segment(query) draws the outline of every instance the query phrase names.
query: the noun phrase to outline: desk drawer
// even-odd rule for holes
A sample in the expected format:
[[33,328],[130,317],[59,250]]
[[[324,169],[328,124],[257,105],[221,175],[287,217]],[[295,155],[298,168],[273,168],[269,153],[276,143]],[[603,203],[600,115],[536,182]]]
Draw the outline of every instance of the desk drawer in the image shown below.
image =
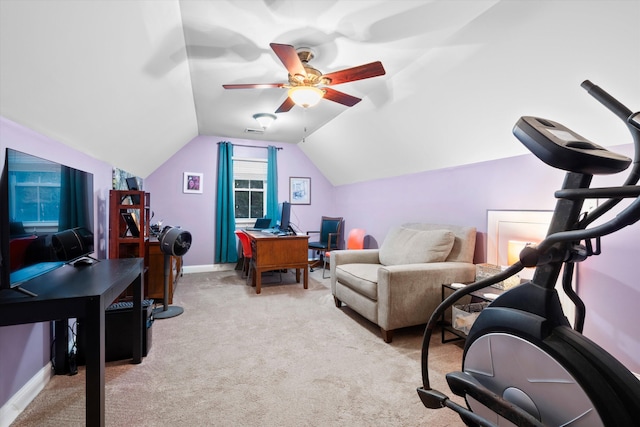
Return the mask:
[[289,238],[285,237],[280,237],[276,239],[271,239],[257,240],[252,242],[252,247],[254,262],[259,266],[294,264],[303,264],[307,263],[308,253],[308,243],[306,239]]

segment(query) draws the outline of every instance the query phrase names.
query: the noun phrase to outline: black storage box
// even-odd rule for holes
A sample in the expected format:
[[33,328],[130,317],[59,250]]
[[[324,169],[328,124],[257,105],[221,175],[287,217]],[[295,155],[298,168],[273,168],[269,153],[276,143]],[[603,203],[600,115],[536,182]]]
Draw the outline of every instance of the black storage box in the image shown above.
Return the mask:
[[[132,358],[132,340],[131,315],[133,308],[133,302],[122,302],[118,303],[114,303],[105,310],[105,361],[114,361]],[[150,299],[142,301],[142,325],[143,329],[142,334],[142,357],[146,356],[151,347],[152,339],[153,309],[153,304],[154,300]],[[77,360],[79,365],[85,365],[84,349],[85,335],[84,326],[81,319],[78,319],[77,328]]]

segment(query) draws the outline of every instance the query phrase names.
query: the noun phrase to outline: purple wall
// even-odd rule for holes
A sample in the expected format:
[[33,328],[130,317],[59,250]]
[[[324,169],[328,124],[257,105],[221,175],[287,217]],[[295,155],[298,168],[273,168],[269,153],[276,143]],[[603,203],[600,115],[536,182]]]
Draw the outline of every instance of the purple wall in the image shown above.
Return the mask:
[[[372,239],[370,246],[380,245],[390,227],[405,222],[426,222],[467,225],[474,226],[480,231],[486,231],[487,209],[551,210],[555,205],[551,189],[562,180],[563,172],[546,169],[532,156],[526,155],[511,158],[456,167],[337,187],[335,194],[337,210],[346,217],[346,229],[356,227],[365,228]],[[483,261],[486,245],[482,235],[476,246],[476,260]]]
[[[4,164],[5,148],[9,147],[14,149],[90,172],[94,174],[95,214],[94,223],[96,238],[97,255],[102,258],[106,253],[106,234],[107,226],[106,203],[108,199],[108,190],[112,187],[111,166],[81,153],[60,143],[21,126],[0,116],[0,164]],[[0,406],[4,405],[17,391],[43,367],[48,363],[50,354],[50,332],[49,323],[38,323],[40,324],[0,327]]]
[[[193,237],[192,247],[184,258],[185,266],[212,266],[214,257],[215,203],[217,180],[217,143],[226,139],[208,136],[200,136],[195,138],[148,177],[144,181],[144,189],[151,194],[151,209],[155,214],[152,223],[162,220],[164,225],[180,226],[191,233]],[[291,211],[291,221],[299,231],[318,230],[321,216],[336,214],[333,205],[333,187],[296,145],[266,143],[233,139],[231,143],[266,147],[271,144],[284,149],[278,151],[278,201],[289,201],[289,176],[311,177],[311,205],[293,205]],[[203,194],[183,194],[183,172],[203,173]],[[234,156],[246,158],[267,158],[266,148],[253,148],[234,145]]]

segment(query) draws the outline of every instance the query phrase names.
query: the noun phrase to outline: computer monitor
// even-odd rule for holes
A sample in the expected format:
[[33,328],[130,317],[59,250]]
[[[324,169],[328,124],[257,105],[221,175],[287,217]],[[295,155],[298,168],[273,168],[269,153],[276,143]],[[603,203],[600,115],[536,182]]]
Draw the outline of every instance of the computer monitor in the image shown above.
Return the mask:
[[278,228],[283,232],[287,232],[291,230],[290,223],[290,206],[291,206],[289,202],[282,202],[279,207],[279,221]]

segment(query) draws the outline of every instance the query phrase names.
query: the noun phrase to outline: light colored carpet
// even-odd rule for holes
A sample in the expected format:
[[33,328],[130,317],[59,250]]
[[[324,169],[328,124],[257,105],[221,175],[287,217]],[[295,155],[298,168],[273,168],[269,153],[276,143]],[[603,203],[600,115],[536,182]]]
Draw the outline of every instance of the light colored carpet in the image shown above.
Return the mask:
[[[190,274],[181,278],[173,303],[184,308],[184,314],[170,319],[156,320],[152,328],[152,347],[141,365],[133,365],[126,361],[108,363],[106,370],[106,426],[158,426],[162,425],[207,426],[410,426],[427,425],[433,427],[463,425],[458,416],[446,409],[428,410],[422,405],[415,390],[421,383],[420,357],[423,326],[396,331],[392,344],[383,343],[377,327],[347,308],[335,308],[328,281],[321,278],[321,270],[311,273],[308,291],[296,283],[293,274],[284,275],[283,283],[265,284],[259,296],[236,271]],[[11,426],[81,426],[85,418],[85,368],[81,366],[77,376],[56,376]],[[439,332],[434,337],[430,360],[432,385],[450,395],[443,373],[460,369],[461,349],[456,343],[440,344]],[[277,280],[277,275],[272,278],[265,277],[264,282]]]

